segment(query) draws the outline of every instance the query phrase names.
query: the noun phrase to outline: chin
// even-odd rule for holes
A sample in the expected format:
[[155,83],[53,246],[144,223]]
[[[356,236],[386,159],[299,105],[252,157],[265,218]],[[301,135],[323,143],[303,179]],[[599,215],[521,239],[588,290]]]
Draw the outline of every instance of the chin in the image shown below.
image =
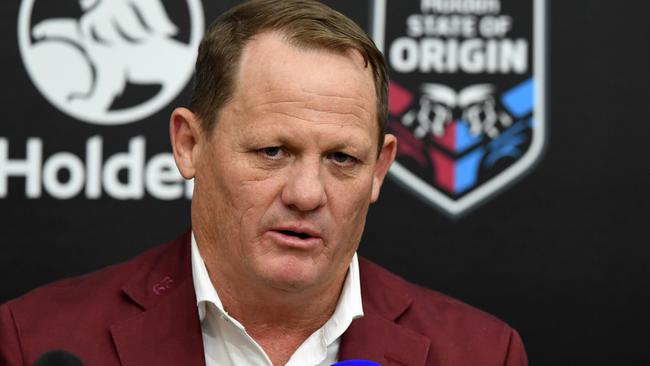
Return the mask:
[[311,258],[298,259],[294,258],[286,258],[283,260],[277,260],[272,263],[267,263],[262,269],[264,274],[263,275],[272,287],[278,288],[293,292],[307,289],[316,285],[319,281],[319,272],[317,266]]

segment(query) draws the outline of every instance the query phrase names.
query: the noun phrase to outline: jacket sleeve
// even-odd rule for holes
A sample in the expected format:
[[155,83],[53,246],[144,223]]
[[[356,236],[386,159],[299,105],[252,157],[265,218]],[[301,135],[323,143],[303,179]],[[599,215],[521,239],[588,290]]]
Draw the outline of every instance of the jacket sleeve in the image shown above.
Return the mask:
[[516,330],[512,329],[511,332],[510,339],[505,359],[504,366],[528,366],[528,362],[527,357],[522,340]]
[[17,328],[11,311],[7,304],[0,305],[0,365],[5,366],[24,366],[24,362]]

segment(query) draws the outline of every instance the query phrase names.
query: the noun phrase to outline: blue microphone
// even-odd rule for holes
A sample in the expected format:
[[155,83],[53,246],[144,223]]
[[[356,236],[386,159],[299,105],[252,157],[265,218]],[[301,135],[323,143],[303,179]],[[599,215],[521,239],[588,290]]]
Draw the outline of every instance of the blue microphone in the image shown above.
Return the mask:
[[372,361],[364,360],[344,360],[346,361],[341,361],[331,365],[332,366],[381,366],[380,364]]

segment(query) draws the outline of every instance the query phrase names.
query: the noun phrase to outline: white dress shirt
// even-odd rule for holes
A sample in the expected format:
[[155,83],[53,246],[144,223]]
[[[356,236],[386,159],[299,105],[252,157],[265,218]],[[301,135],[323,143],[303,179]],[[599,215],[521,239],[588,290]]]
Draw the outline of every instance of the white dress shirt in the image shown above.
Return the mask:
[[[205,354],[206,366],[236,366],[249,365],[272,366],[270,359],[261,347],[246,331],[243,325],[225,311],[217,293],[210,279],[193,234],[192,233],[191,250],[192,272],[199,317],[201,322],[202,336]],[[335,310],[330,319],[303,342],[287,362],[286,366],[329,366],[338,361],[337,357],[339,348],[341,335],[345,332],[353,320],[363,316],[357,255],[356,252],[351,261],[347,275]]]

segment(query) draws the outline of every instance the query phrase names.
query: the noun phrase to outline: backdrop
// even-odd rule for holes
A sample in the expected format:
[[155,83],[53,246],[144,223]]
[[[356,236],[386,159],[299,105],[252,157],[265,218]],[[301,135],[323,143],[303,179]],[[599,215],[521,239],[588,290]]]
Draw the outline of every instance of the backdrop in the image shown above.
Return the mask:
[[[434,0],[330,1],[325,2],[354,19],[372,35],[385,54],[391,68],[390,126],[401,142],[398,160],[378,202],[371,209],[360,253],[412,281],[443,292],[498,316],[521,332],[532,365],[648,365],[650,253],[647,236],[650,174],[648,168],[650,31],[641,5],[601,0],[555,2],[512,0],[439,1]],[[125,260],[157,244],[172,239],[189,227],[191,183],[180,180],[171,160],[167,129],[171,109],[187,104],[194,49],[206,25],[235,1],[165,0],[60,1],[26,0],[0,2],[0,60],[2,115],[0,131],[0,303],[50,281],[95,270]]]

